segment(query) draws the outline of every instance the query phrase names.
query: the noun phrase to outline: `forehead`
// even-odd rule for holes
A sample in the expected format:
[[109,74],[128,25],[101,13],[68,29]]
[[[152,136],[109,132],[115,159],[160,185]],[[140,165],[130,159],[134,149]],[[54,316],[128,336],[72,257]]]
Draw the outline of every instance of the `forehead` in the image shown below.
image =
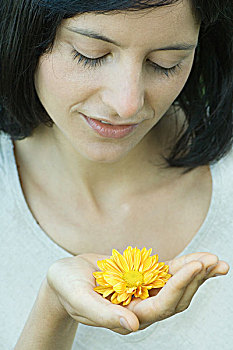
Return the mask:
[[[170,5],[155,8],[131,12],[126,12],[101,14],[93,13],[84,14],[62,21],[61,28],[62,30],[68,27],[94,31],[106,36],[120,44],[122,48],[127,48],[131,46],[143,46],[154,43],[160,44],[175,42],[189,41],[194,43],[197,38],[200,25],[195,15],[190,1],[186,0]],[[105,42],[97,40],[103,44]],[[79,34],[77,37],[80,38]]]

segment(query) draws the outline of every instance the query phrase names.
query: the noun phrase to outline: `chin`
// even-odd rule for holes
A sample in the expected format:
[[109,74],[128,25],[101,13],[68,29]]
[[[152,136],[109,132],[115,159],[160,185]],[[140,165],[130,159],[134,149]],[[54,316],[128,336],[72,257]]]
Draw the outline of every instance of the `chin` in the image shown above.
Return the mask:
[[119,161],[124,158],[125,154],[124,155],[120,154],[110,154],[96,153],[94,154],[90,154],[86,155],[86,158],[91,161],[98,163],[115,163]]
[[101,147],[98,147],[98,145],[91,145],[87,148],[89,149],[84,150],[81,152],[84,157],[89,160],[94,162],[101,163],[114,163],[119,161],[125,157],[128,153],[130,150],[123,147],[119,147],[118,145],[111,145],[105,144],[107,145],[101,145]]

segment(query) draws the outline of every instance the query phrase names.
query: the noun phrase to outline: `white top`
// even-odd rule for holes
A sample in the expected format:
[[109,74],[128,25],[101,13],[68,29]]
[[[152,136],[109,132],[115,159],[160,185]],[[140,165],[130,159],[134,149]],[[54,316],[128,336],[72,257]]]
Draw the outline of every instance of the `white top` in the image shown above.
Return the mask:
[[[13,144],[10,137],[0,132],[0,296],[0,350],[12,350],[17,341],[35,301],[38,291],[50,265],[57,260],[71,255],[60,247],[50,239],[37,223],[27,204],[21,187],[14,155]],[[72,350],[116,350],[120,348],[126,350],[146,350],[150,349],[169,350],[228,350],[232,349],[233,323],[232,291],[233,287],[232,270],[226,276],[209,279],[201,286],[187,310],[172,317],[152,325],[146,329],[127,335],[121,335],[107,329],[79,324]],[[180,255],[196,252],[210,252],[216,254],[220,260],[224,260],[233,266],[233,149],[229,154],[211,167],[211,171],[213,183],[211,204],[205,221],[190,243]]]

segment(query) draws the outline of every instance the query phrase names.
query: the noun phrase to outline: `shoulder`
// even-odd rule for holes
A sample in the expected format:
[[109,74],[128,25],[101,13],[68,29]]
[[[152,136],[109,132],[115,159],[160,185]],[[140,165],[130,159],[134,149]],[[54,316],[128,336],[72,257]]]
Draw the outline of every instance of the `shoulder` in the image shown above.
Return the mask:
[[0,131],[0,173],[1,183],[5,175],[6,177],[8,165],[11,157],[13,145],[11,139],[9,135],[4,133],[5,132]]
[[233,147],[228,153],[217,162],[212,165],[211,169],[213,184],[214,191],[218,202],[218,207],[220,207],[222,202],[222,204],[226,210],[227,206],[232,214],[233,206],[233,200],[232,202],[233,194]]
[[9,175],[9,164],[11,156],[10,157],[11,148],[11,144],[12,144],[9,136],[1,131],[0,132],[0,209],[1,223],[1,227],[2,227],[5,210],[6,203],[8,202],[8,189],[10,188]]
[[222,175],[222,176],[227,177],[233,181],[233,146],[228,153],[219,160],[219,161],[212,165],[213,170],[216,171],[220,171]]
[[3,170],[4,162],[4,158],[5,142],[6,134],[1,131],[0,132],[0,172],[2,168]]

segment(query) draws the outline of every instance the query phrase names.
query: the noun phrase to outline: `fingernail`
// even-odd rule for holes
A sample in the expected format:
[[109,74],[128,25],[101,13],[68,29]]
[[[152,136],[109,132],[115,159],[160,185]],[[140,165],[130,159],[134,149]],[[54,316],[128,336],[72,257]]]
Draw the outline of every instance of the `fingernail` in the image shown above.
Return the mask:
[[120,318],[120,323],[123,328],[125,328],[130,331],[133,331],[126,320],[124,318]]

